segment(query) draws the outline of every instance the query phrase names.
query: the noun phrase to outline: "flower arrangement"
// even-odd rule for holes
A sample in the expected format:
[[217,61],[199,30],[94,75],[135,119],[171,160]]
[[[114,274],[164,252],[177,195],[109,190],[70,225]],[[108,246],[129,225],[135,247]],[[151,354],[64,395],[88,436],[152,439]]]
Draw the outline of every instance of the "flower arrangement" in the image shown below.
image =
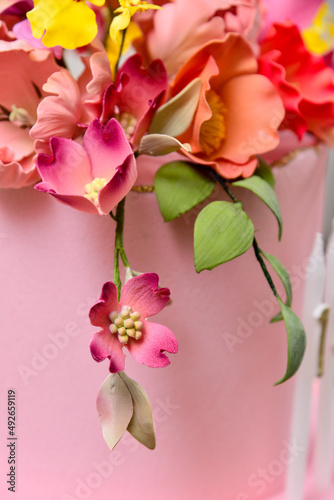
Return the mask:
[[[134,186],[140,169],[140,157],[159,157],[159,167],[155,173],[154,188],[163,218],[167,223],[204,202],[194,225],[194,264],[196,272],[210,270],[241,255],[251,248],[276,299],[279,311],[271,322],[285,322],[288,344],[286,372],[276,384],[281,384],[293,376],[301,365],[306,343],[303,325],[292,309],[292,288],[288,272],[278,259],[259,246],[252,221],[235,193],[235,188],[243,188],[258,196],[276,218],[278,239],[283,231],[282,216],[274,188],[275,180],[265,156],[277,148],[283,131],[290,131],[296,145],[306,139],[311,145],[321,141],[334,146],[334,71],[330,61],[328,34],[333,13],[329,3],[313,0],[306,9],[291,8],[281,19],[275,11],[275,3],[267,0],[183,0],[147,2],[136,0],[79,0],[2,0],[0,7],[0,70],[2,86],[0,92],[0,188],[17,188],[30,186],[77,210],[99,216],[110,216],[115,223],[113,279],[102,285],[101,297],[90,310],[90,323],[99,329],[92,335],[90,348],[93,359],[98,362],[109,359],[109,374],[98,392],[97,408],[106,442],[112,450],[126,430],[150,450],[156,446],[151,407],[144,389],[125,373],[125,348],[137,362],[160,369],[171,363],[166,353],[177,354],[179,342],[167,326],[147,321],[170,303],[170,290],[159,286],[159,276],[154,273],[133,271],[122,237],[126,226],[126,196]],[[211,201],[210,196],[217,185],[228,197],[229,201]],[[282,283],[284,294],[280,295],[272,277],[273,271]],[[77,65],[83,69],[76,75]]]

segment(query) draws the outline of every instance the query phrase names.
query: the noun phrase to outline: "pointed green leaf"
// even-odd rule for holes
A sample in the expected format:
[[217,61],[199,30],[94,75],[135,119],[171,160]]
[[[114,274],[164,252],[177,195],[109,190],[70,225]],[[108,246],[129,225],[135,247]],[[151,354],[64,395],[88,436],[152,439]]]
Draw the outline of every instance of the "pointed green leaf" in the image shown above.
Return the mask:
[[268,207],[272,211],[276,218],[278,222],[279,228],[279,239],[281,239],[282,229],[282,218],[280,209],[277,198],[275,192],[268,182],[267,182],[260,177],[255,175],[246,179],[241,180],[232,183],[232,185],[248,189],[258,196]]
[[195,78],[179,93],[158,109],[151,123],[149,131],[150,134],[165,134],[171,136],[177,137],[187,130],[191,123],[197,107],[202,85],[200,78]]
[[125,372],[119,372],[119,375],[127,387],[131,395],[133,402],[133,416],[126,430],[139,442],[148,448],[153,450],[156,444],[154,426],[151,406],[147,395],[143,388],[135,381],[126,375]]
[[283,316],[281,311],[277,314],[272,318],[271,317],[270,323],[275,323],[283,320]]
[[260,250],[261,253],[265,258],[271,265],[277,274],[281,281],[284,287],[286,295],[286,305],[289,307],[292,303],[292,289],[290,279],[288,272],[282,263],[274,256],[270,254],[264,252]]
[[162,156],[177,151],[183,147],[184,149],[189,150],[190,146],[182,143],[173,137],[167,135],[161,134],[148,134],[143,136],[140,143],[138,153],[141,155]]
[[252,244],[254,236],[254,227],[250,219],[243,209],[241,203],[233,203],[222,201],[215,201],[206,206],[200,213],[196,219],[194,231],[194,242],[195,264],[196,271],[200,272],[205,269],[210,270],[219,265],[235,258],[247,251]]
[[118,373],[114,374],[110,374],[101,385],[96,402],[97,410],[101,423],[103,436],[108,446],[112,451],[125,432],[133,415],[133,404],[130,392],[121,378]]
[[258,166],[254,173],[256,175],[260,177],[264,180],[273,188],[274,188],[275,184],[275,179],[272,170],[271,166],[261,158],[259,156],[258,158]]
[[287,367],[285,375],[274,385],[278,385],[286,381],[294,375],[298,369],[302,361],[306,346],[306,335],[302,323],[295,313],[279,299],[281,309],[287,332],[288,349],[287,360]]
[[212,192],[215,186],[215,182],[211,178],[204,174],[189,163],[179,161],[168,163],[162,166],[155,175],[154,184],[160,210],[165,221],[173,220],[206,199]]

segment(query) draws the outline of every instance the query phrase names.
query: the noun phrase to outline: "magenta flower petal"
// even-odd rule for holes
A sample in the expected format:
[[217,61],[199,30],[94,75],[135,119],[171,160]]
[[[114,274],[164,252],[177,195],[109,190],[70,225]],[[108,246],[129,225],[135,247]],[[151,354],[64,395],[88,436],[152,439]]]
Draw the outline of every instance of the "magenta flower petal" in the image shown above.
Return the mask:
[[83,195],[84,191],[84,186],[91,181],[91,169],[89,159],[83,147],[73,140],[57,137],[53,137],[50,141],[50,146],[53,156],[42,154],[38,155],[36,161],[38,170],[44,182],[50,184],[56,192],[65,195]]
[[143,331],[143,335],[140,341],[130,343],[126,346],[135,360],[150,367],[164,367],[170,364],[170,359],[161,351],[166,351],[170,353],[177,353],[178,349],[178,344],[176,339],[172,332],[166,327],[162,325],[145,321]]
[[93,177],[104,178],[111,179],[116,172],[117,167],[123,164],[125,158],[130,154],[132,154],[132,150],[129,144],[122,127],[117,120],[111,119],[104,128],[99,119],[95,119],[88,128],[84,136],[83,144],[91,162]]
[[121,305],[130,305],[133,311],[138,311],[141,315],[144,318],[155,315],[163,309],[167,304],[170,298],[170,292],[168,288],[158,288],[159,276],[154,273],[146,273],[133,278],[126,283],[122,289],[120,301]]
[[123,352],[122,347],[116,336],[110,334],[109,330],[103,330],[93,334],[90,344],[90,348],[92,356],[96,362],[100,362],[108,357],[110,361],[110,365],[109,369],[111,373],[116,373],[120,371],[124,370],[125,362],[125,356]]
[[92,325],[104,328],[108,328],[110,324],[109,315],[110,312],[118,310],[117,291],[115,284],[112,282],[106,282],[103,287],[100,299],[90,310],[89,315],[90,321]]
[[125,160],[123,164],[117,168],[116,172],[113,178],[100,190],[98,200],[99,198],[99,203],[100,209],[103,213],[108,214],[127,194],[131,189],[137,177],[137,171],[136,162],[133,154],[131,153]]
[[95,205],[91,203],[88,199],[82,196],[68,195],[64,195],[56,193],[50,184],[41,182],[35,186],[36,190],[49,194],[62,203],[76,209],[86,213],[95,214],[99,214],[99,211]]

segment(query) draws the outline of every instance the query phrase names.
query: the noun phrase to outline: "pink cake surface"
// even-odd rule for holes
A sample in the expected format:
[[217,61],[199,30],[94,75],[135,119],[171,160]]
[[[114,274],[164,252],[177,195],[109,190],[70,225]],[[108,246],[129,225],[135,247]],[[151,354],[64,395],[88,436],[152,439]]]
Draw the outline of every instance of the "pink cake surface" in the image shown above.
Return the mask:
[[[131,500],[282,500],[287,463],[282,458],[298,452],[290,432],[294,379],[278,387],[273,385],[285,373],[287,344],[284,324],[269,325],[269,320],[278,310],[251,249],[235,261],[197,275],[193,265],[193,225],[198,208],[168,224],[163,222],[154,193],[130,193],[126,201],[125,244],[132,267],[138,272],[158,272],[161,284],[171,289],[173,303],[152,320],[166,324],[175,334],[179,343],[179,354],[170,356],[171,365],[164,369],[152,369],[137,363],[127,354],[126,372],[144,387],[152,404],[157,440],[156,451],[147,450],[126,434],[112,453],[104,442],[95,406],[96,395],[108,372],[108,361],[97,364],[90,356],[89,341],[94,330],[87,318],[88,309],[98,300],[102,284],[112,278],[113,248],[113,221],[108,217],[77,212],[30,188],[0,192],[1,304],[1,414],[6,415],[7,389],[16,390],[17,477],[15,498],[19,500],[103,500],[108,499]],[[279,244],[274,217],[259,199],[242,189],[237,192],[255,223],[257,238],[263,250],[279,257],[291,274],[294,291],[293,310],[301,314],[306,263],[312,248],[315,232],[322,231],[324,179],[327,150],[320,148],[301,151],[288,165],[275,168],[276,186],[284,222],[283,238]],[[14,498],[6,483],[8,449],[5,442],[6,421],[3,417],[2,433],[0,498]],[[305,500],[330,500],[334,492],[315,493],[310,483]],[[219,192],[215,191],[212,199],[219,199]]]

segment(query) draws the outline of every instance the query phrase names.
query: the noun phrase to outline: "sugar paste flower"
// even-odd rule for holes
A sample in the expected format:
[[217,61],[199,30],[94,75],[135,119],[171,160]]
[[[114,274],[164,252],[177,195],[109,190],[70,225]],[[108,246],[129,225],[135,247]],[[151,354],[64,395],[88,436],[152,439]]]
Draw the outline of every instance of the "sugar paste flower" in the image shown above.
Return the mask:
[[177,341],[172,332],[166,326],[146,321],[146,318],[155,315],[167,305],[170,295],[169,288],[158,288],[159,277],[154,273],[146,273],[135,277],[126,282],[121,292],[120,300],[118,303],[116,286],[112,281],[104,284],[100,300],[90,311],[90,320],[93,325],[103,329],[93,335],[90,346],[93,358],[99,362],[107,358],[110,360],[109,372],[114,373],[124,370],[125,358],[122,347],[125,345],[135,360],[151,367],[166,367],[170,362],[168,358],[162,351],[176,353],[178,349]]
[[128,139],[136,148],[141,138],[147,130],[150,124],[152,117],[159,105],[163,103],[166,98],[168,86],[167,74],[163,64],[160,60],[155,60],[146,68],[142,68],[142,58],[139,54],[135,54],[126,61],[118,71],[115,83],[111,83],[107,88],[103,97],[102,106],[101,121],[105,122],[113,116],[118,119],[126,133]]
[[289,22],[282,24],[275,24],[261,44],[261,56],[259,60],[259,71],[270,79],[275,86],[281,97],[287,112],[281,128],[293,130],[301,140],[307,130],[312,132],[330,145],[334,147],[334,70],[330,68],[322,57],[311,54],[307,49],[297,26]]
[[[67,49],[74,49],[88,44],[94,39],[97,34],[98,30],[95,13],[87,4],[85,0],[34,0],[35,7],[27,13],[27,17],[30,22],[32,31],[34,37],[40,39],[43,35],[43,44],[47,47],[52,47],[58,45]],[[90,3],[97,6],[102,6],[106,0],[90,0]]]
[[82,145],[70,139],[54,137],[50,140],[50,147],[53,155],[40,154],[36,157],[37,167],[43,181],[35,186],[37,190],[51,194],[56,199],[77,209],[88,213],[107,214],[120,202],[129,191],[136,180],[137,172],[135,159],[122,127],[115,119],[111,119],[105,127],[96,118],[88,128],[84,136]]
[[284,110],[281,99],[270,81],[257,73],[257,63],[250,46],[242,36],[230,33],[224,40],[211,42],[198,51],[179,71],[172,86],[172,96],[178,95],[192,81],[200,78],[201,88],[198,105],[190,127],[177,138],[183,143],[190,144],[192,153],[182,150],[184,154],[196,163],[206,165],[214,169],[225,178],[248,177],[254,172],[257,164],[256,156],[275,148],[280,140],[277,131],[284,115]]
[[139,40],[135,42],[135,47],[145,58],[151,60],[159,57],[164,63],[170,77],[174,76],[184,63],[205,44],[214,39],[223,39],[228,32],[234,32],[242,34],[254,43],[260,29],[263,11],[261,0],[247,0],[240,2],[240,0],[175,0],[174,2],[165,4],[162,10],[155,13],[151,23],[144,23],[139,17],[137,21],[145,35]]
[[137,0],[119,0],[120,7],[115,9],[114,14],[119,14],[114,17],[110,26],[110,36],[115,42],[119,44],[121,40],[120,32],[128,27],[130,23],[131,17],[137,12],[143,12],[149,9],[161,9],[161,7],[156,5],[151,4],[145,1]]
[[37,107],[46,93],[42,90],[43,85],[51,74],[59,69],[52,54],[44,50],[34,50],[24,42],[15,40],[9,41],[4,30],[4,39],[0,41],[0,188],[19,188],[36,182],[40,178],[33,161],[34,151],[33,141],[29,135],[29,129],[34,125],[37,115]]

